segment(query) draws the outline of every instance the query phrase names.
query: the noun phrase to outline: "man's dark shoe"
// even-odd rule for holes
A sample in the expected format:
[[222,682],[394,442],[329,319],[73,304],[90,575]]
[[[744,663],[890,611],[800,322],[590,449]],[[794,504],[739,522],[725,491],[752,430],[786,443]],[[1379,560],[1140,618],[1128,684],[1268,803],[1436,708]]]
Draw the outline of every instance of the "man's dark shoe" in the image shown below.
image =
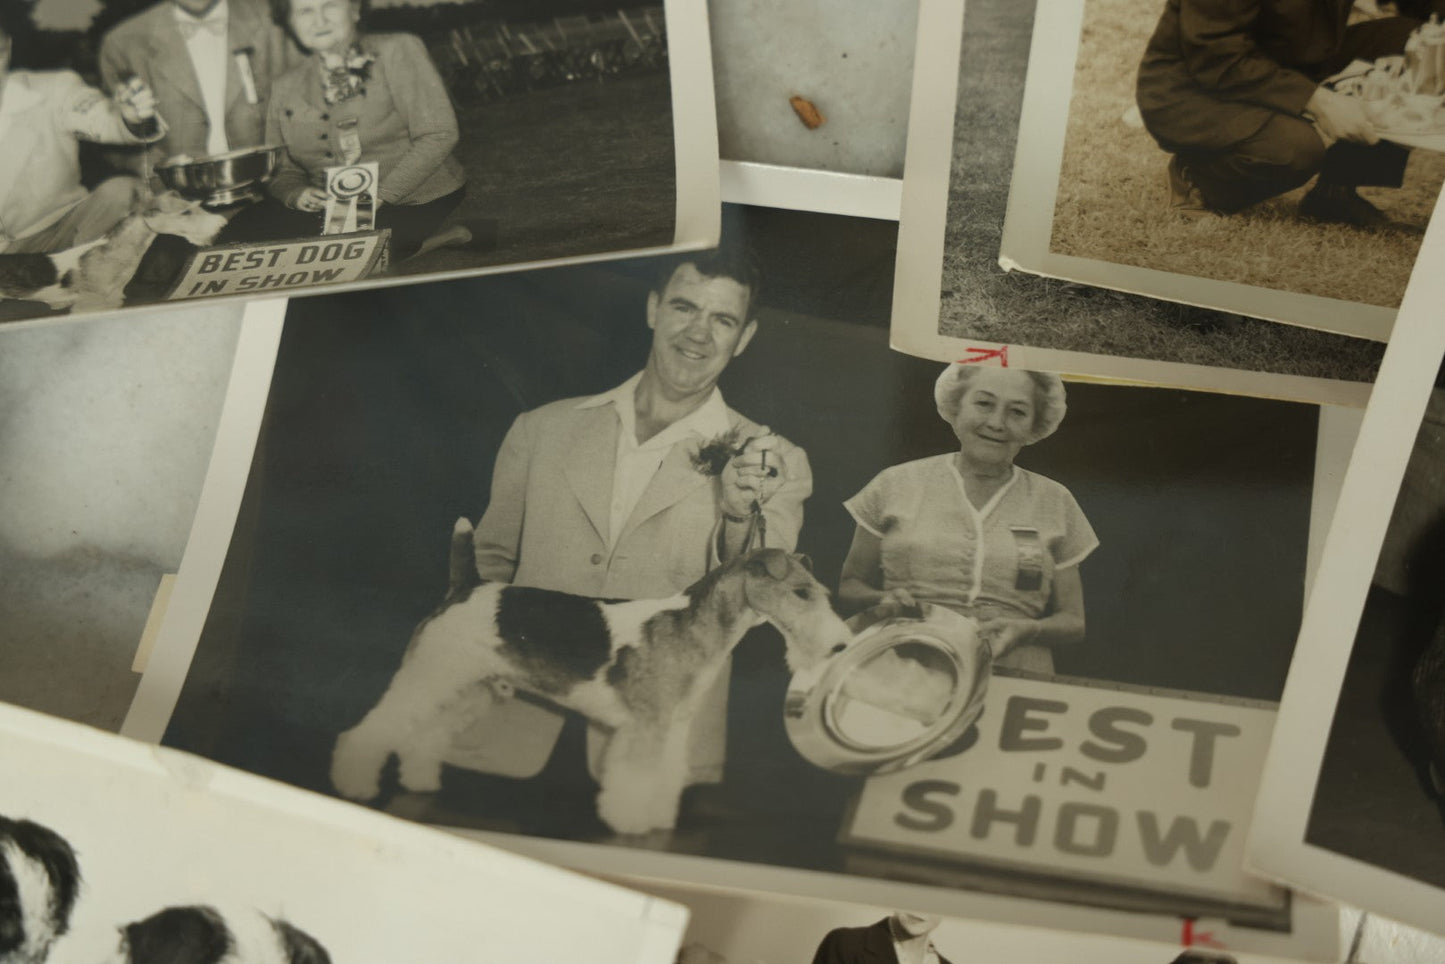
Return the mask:
[[1353,187],[1317,184],[1299,202],[1298,213],[1301,218],[1317,222],[1340,224],[1360,228],[1375,228],[1388,224],[1390,220],[1380,209],[1359,195]]
[[1169,194],[1169,207],[1172,212],[1192,218],[1215,212],[1206,203],[1201,192],[1189,177],[1188,170],[1177,155],[1172,155],[1167,168],[1167,178]]

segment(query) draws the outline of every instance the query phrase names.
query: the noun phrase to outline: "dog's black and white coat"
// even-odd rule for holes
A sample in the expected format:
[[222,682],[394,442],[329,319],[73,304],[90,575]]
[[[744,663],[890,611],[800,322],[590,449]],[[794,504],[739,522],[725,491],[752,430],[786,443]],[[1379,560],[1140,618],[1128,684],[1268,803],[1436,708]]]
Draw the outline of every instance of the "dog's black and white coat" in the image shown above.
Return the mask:
[[477,582],[470,556],[472,526],[463,518],[452,533],[452,587],[443,606],[419,626],[387,691],[361,722],[337,738],[330,779],[343,796],[368,801],[381,793],[380,774],[390,754],[399,756],[399,781],[407,791],[428,792],[440,789],[443,759],[454,735],[473,719],[474,705],[510,696],[514,688],[527,690],[580,713],[612,731],[599,763],[598,816],[617,833],[636,834],[674,827],[685,778],[687,739],[701,700],[743,635],[752,627],[768,621],[784,635],[786,660],[793,671],[811,666],[844,648],[853,638],[802,558],[778,549],[755,550],[716,569],[682,594],[664,599],[606,602],[543,589]]
[[0,964],[40,964],[47,959],[52,944],[67,931],[82,882],[76,853],[64,838],[45,827],[30,821],[0,817]]
[[119,952],[110,964],[330,964],[329,953],[315,938],[291,924],[248,909],[223,913],[212,906],[194,905],[168,908],[122,928]]

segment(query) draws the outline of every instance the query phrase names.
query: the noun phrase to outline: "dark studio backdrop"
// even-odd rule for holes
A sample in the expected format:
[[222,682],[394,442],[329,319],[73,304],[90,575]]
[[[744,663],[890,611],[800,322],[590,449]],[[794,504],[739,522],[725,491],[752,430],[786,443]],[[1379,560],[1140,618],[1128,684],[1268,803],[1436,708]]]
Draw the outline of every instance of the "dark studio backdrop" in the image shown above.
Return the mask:
[[[291,302],[261,437],[235,535],[192,670],[164,742],[324,793],[334,737],[373,706],[397,666],[411,632],[446,592],[450,528],[458,515],[477,520],[485,508],[494,453],[515,414],[550,400],[607,390],[639,369],[650,345],[644,301],[659,264],[633,261]],[[1070,412],[1056,436],[1024,450],[1017,462],[1069,486],[1097,531],[1102,545],[1082,566],[1090,638],[1057,658],[1060,673],[1242,697],[1277,699],[1300,619],[1317,416],[1315,407],[1196,393],[1079,384],[1069,386]],[[816,480],[798,548],[812,556],[820,579],[834,589],[854,526],[841,504],[888,465],[954,449],[957,441],[933,408],[932,384],[942,366],[889,351],[886,334],[896,226],[835,216],[730,207],[724,233],[743,237],[758,255],[764,272],[760,333],[721,382],[728,404],[806,448]],[[857,781],[814,770],[787,743],[780,710],[788,680],[779,636],[765,626],[743,641],[734,660],[724,796],[750,806],[735,831],[716,821],[694,845],[707,855],[838,870],[837,830]],[[469,804],[447,788],[446,820],[466,823]]]
[[1308,843],[1410,877],[1437,888],[1445,887],[1445,795],[1434,789],[1428,768],[1433,757],[1445,763],[1444,735],[1423,725],[1430,715],[1440,720],[1445,702],[1445,676],[1437,669],[1419,690],[1411,683],[1421,660],[1438,667],[1445,644],[1445,502],[1445,400],[1440,391],[1445,372],[1442,365],[1432,399],[1421,422],[1356,633],[1322,759],[1305,836]]

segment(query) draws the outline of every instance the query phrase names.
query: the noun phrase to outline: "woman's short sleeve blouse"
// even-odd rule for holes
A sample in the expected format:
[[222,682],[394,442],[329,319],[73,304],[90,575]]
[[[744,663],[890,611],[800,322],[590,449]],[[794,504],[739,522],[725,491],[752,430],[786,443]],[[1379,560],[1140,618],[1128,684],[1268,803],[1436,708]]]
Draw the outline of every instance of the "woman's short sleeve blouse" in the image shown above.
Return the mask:
[[980,510],[967,497],[952,453],[889,467],[844,504],[859,526],[880,539],[883,589],[905,588],[917,599],[976,615],[1022,615],[1033,619],[1047,614],[1056,570],[1077,565],[1098,546],[1098,538],[1069,490],[1059,483],[1015,466],[1011,480]]

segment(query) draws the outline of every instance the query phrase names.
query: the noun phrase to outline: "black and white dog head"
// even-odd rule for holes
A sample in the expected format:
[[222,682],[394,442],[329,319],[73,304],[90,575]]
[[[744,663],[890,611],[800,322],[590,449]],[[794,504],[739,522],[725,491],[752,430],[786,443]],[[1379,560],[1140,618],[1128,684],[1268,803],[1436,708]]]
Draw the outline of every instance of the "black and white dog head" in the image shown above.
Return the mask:
[[0,964],[40,964],[45,961],[55,940],[66,933],[81,884],[81,875],[74,851],[65,839],[47,828],[33,822],[0,817]]
[[111,964],[330,964],[329,954],[315,938],[285,921],[271,918],[253,910],[240,910],[223,913],[212,906],[170,907],[121,928],[120,949]]

